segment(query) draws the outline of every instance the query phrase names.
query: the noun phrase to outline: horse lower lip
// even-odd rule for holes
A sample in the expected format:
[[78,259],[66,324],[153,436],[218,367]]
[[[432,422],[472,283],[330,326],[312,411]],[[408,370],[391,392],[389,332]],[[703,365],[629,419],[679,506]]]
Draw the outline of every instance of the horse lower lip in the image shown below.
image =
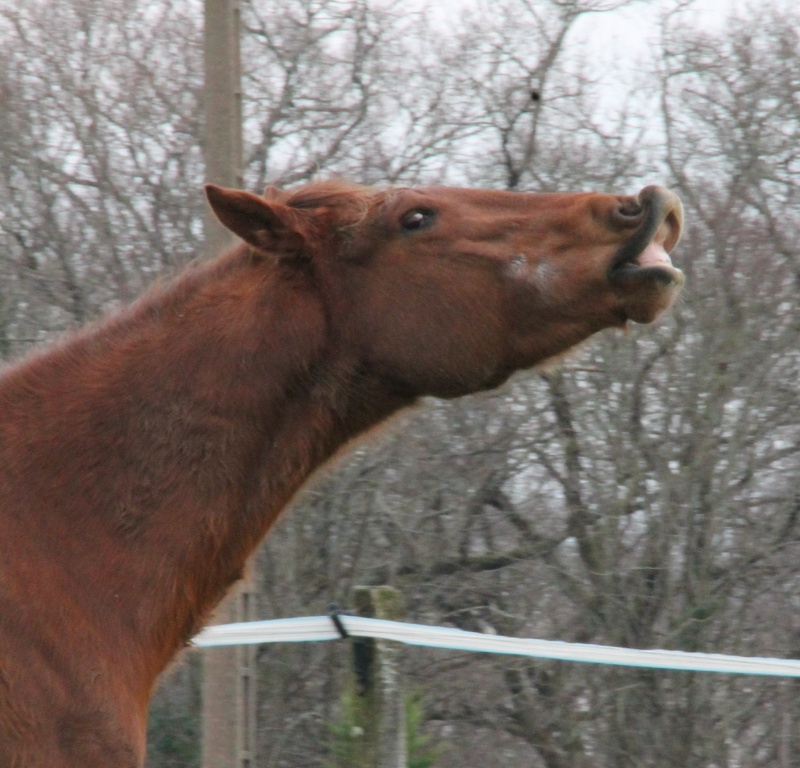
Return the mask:
[[609,280],[622,290],[626,285],[631,286],[635,283],[640,286],[642,280],[650,280],[666,284],[673,283],[682,285],[685,279],[682,271],[673,266],[671,262],[662,262],[642,265],[630,261],[614,266],[609,275]]

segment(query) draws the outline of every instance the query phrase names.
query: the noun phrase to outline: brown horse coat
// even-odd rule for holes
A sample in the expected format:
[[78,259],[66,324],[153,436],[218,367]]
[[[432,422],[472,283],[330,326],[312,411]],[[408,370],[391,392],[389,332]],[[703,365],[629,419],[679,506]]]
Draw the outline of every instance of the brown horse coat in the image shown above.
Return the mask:
[[596,194],[526,194],[446,188],[376,190],[337,183],[318,183],[287,193],[272,191],[265,197],[208,186],[208,198],[219,219],[245,242],[213,260],[190,267],[168,285],[154,288],[135,304],[7,368],[0,377],[0,767],[9,768],[133,768],[143,765],[147,706],[156,678],[241,573],[247,557],[303,481],[344,443],[424,395],[451,397],[496,386],[511,374],[560,354],[603,328],[653,320],[672,304],[684,278],[666,256],[680,235],[682,213],[675,195],[653,186],[632,197]]

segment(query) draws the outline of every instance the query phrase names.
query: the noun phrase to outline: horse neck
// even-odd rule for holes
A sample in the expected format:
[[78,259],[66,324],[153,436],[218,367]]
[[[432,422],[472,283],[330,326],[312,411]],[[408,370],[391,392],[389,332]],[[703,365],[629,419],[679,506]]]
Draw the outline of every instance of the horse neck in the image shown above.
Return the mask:
[[[17,427],[43,436],[27,450],[28,478],[36,467],[46,487],[36,502],[41,527],[70,576],[69,582],[85,603],[75,610],[93,612],[122,659],[138,659],[153,678],[201,624],[210,609],[241,574],[247,558],[282,509],[309,475],[346,441],[404,404],[361,375],[352,361],[332,343],[323,303],[302,281],[284,281],[256,270],[241,251],[194,273],[48,355],[34,360],[21,372],[22,392],[37,392],[34,399],[22,395],[17,412],[28,414]],[[142,678],[141,668],[130,677]]]

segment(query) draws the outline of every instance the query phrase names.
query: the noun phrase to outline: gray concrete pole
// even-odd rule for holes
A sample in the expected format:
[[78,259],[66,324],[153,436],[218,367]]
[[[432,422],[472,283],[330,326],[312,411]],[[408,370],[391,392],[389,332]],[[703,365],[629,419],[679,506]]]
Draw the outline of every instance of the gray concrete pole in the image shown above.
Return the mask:
[[[204,60],[205,64],[205,130],[203,147],[206,169],[206,181],[228,187],[242,188],[242,110],[240,44],[240,6],[238,0],[205,0]],[[202,768],[254,768],[257,752],[255,645],[209,649],[203,654],[203,733]],[[238,584],[214,614],[214,624],[254,620],[255,616],[255,575],[252,564],[246,578]],[[233,236],[217,220],[207,205],[204,227],[206,257],[214,256],[233,244]]]

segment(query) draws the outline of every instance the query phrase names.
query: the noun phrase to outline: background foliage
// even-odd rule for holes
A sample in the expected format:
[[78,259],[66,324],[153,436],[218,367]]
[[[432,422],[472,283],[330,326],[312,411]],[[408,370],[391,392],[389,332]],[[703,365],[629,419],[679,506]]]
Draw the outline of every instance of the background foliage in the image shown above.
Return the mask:
[[[800,531],[800,344],[798,220],[800,188],[800,20],[796,11],[758,4],[714,29],[693,27],[681,3],[665,7],[658,33],[629,95],[604,102],[590,55],[571,41],[578,20],[623,4],[594,0],[499,0],[438,13],[373,0],[254,0],[244,3],[245,185],[288,184],[339,174],[370,183],[455,183],[524,190],[635,190],[652,181],[672,185],[684,199],[689,226],[677,257],[689,280],[684,302],[657,327],[602,335],[556,370],[519,376],[501,391],[453,402],[432,401],[341,461],[302,494],[259,552],[263,618],[323,613],[332,600],[346,605],[353,585],[389,583],[402,590],[410,620],[508,634],[623,645],[780,656],[797,656]],[[0,1],[0,354],[8,359],[135,296],[149,281],[202,252],[202,4],[197,0]],[[425,693],[423,732],[445,745],[436,766],[565,768],[793,766],[800,752],[796,686],[793,682],[564,664],[416,649],[406,655],[406,673]],[[317,766],[329,758],[330,724],[339,721],[347,656],[336,644],[264,647],[260,654],[260,767]],[[190,656],[164,683],[152,707],[150,768],[197,764],[198,662]]]

